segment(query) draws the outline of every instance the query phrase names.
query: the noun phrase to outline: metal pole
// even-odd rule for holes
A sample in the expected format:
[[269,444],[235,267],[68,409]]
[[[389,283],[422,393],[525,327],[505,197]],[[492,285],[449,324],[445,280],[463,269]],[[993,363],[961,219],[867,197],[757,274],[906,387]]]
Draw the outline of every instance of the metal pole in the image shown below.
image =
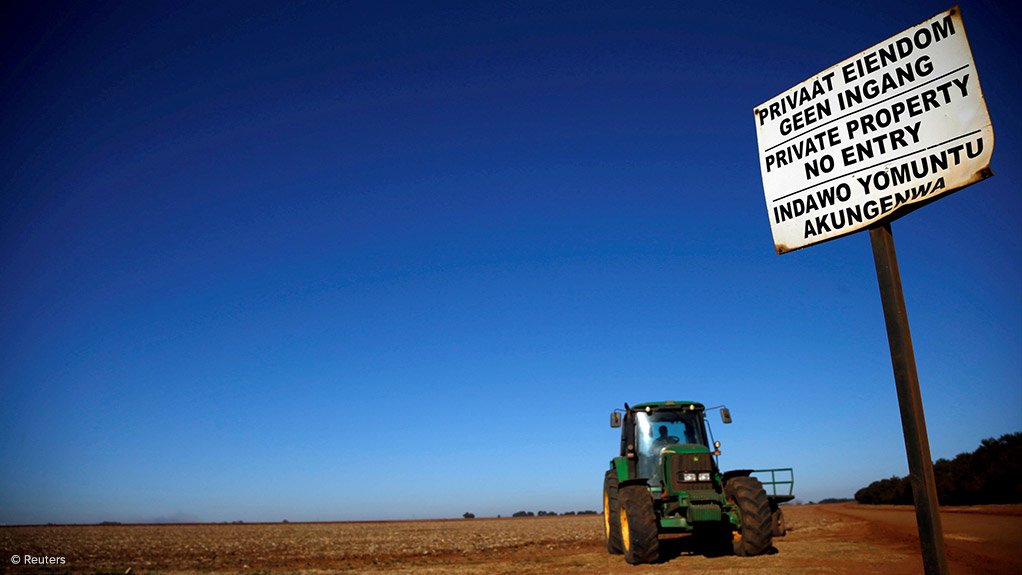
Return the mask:
[[900,409],[910,475],[910,480],[916,511],[916,516],[925,575],[948,575],[948,569],[934,476],[913,349],[891,227],[889,223],[870,228],[870,236],[885,319]]

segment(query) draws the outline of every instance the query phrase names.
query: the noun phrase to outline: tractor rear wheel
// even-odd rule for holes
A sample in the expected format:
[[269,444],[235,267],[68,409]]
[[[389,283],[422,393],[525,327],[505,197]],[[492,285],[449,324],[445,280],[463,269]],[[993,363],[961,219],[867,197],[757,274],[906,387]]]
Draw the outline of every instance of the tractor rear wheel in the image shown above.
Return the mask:
[[603,511],[606,543],[608,554],[623,554],[623,547],[619,514],[618,491],[618,478],[615,470],[607,470],[605,477],[603,491]]
[[618,489],[620,527],[625,560],[630,564],[651,563],[659,559],[659,527],[657,517],[653,505],[653,501],[648,489],[642,485],[629,485]]
[[741,518],[741,528],[733,534],[733,550],[737,556],[753,556],[762,554],[772,547],[772,514],[766,493],[760,481],[753,477],[732,477],[724,487],[724,493],[727,500],[738,507]]

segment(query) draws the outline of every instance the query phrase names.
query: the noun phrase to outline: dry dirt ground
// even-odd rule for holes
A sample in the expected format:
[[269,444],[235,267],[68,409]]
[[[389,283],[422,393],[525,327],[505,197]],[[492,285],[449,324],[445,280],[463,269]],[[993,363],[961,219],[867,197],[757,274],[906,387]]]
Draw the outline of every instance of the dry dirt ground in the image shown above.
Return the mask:
[[[706,556],[686,535],[662,540],[662,562],[634,567],[604,551],[601,516],[590,516],[361,523],[0,527],[0,572],[21,574],[67,572],[137,574],[153,572],[230,573],[421,573],[486,574],[595,573],[622,574],[711,572],[717,574],[916,574],[922,572],[912,507],[870,507],[842,504],[786,507],[789,535],[775,541],[776,552],[762,557]],[[941,513],[952,574],[1022,573],[1022,506],[946,508]],[[65,557],[64,565],[45,567],[11,563],[11,555]]]

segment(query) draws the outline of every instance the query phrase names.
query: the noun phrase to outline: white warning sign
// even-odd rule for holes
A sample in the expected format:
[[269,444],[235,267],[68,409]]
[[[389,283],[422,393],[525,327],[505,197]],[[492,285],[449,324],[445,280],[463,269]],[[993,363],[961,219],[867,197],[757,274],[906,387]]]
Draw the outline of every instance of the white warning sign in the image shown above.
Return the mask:
[[911,210],[937,198],[992,175],[989,167],[993,146],[993,131],[959,10],[957,6],[835,65],[754,109],[762,180],[776,252],[783,253],[852,233]]

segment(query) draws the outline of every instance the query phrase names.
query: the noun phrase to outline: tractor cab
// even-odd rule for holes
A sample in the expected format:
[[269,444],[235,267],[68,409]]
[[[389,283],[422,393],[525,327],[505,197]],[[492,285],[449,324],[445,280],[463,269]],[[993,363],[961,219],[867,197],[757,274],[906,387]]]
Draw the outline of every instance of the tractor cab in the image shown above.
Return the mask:
[[649,487],[657,491],[670,482],[665,480],[665,456],[688,454],[707,454],[706,461],[711,450],[704,418],[705,407],[700,403],[667,401],[658,403],[640,404],[612,414],[612,427],[622,426],[621,455],[635,471],[633,477],[645,479]]
[[708,451],[701,415],[691,411],[674,409],[659,409],[647,412],[643,411],[636,412],[634,417],[635,437],[637,445],[638,467],[639,476],[647,478],[651,487],[660,487],[663,478],[662,465],[664,453],[669,448],[683,447],[685,451]]

